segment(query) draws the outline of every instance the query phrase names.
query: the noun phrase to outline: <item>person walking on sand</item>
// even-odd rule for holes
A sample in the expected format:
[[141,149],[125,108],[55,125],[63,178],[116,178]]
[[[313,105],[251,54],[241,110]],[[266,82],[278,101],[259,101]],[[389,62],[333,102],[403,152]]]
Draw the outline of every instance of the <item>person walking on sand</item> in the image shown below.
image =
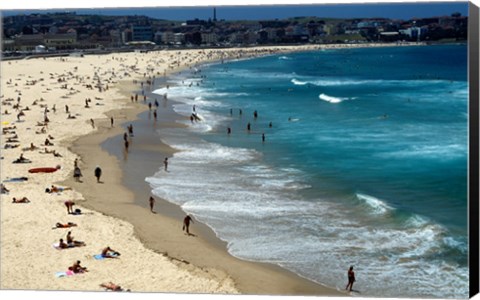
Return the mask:
[[345,289],[351,291],[352,291],[353,285],[353,284],[355,281],[355,275],[353,270],[353,266],[350,266],[350,267],[347,273],[348,279],[348,283]]
[[167,156],[164,160],[164,169],[167,173],[168,165],[168,158]]
[[111,127],[115,126],[114,125],[114,120],[113,116],[111,117],[110,118]]
[[97,179],[97,183],[100,183],[100,178],[102,174],[102,169],[97,165],[94,171],[94,174]]
[[190,235],[189,230],[189,228],[190,222],[194,223],[193,220],[190,215],[188,215],[184,218],[182,230],[185,231],[186,231],[187,234]]
[[152,213],[154,212],[153,209],[155,203],[155,199],[151,196],[150,195],[149,201],[150,209]]

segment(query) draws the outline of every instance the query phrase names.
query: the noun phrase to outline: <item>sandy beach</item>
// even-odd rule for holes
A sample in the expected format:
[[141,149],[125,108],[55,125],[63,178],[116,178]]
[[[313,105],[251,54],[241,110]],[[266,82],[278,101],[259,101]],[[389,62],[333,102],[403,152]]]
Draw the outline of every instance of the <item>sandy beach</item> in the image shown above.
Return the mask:
[[[195,67],[205,62],[243,58],[281,52],[313,50],[320,46],[299,46],[218,50],[174,50],[143,53],[130,53],[26,59],[1,62],[1,120],[2,124],[1,157],[1,179],[8,192],[1,194],[1,289],[14,290],[105,291],[101,284],[111,282],[134,292],[156,292],[179,293],[344,296],[348,294],[309,281],[274,265],[242,261],[228,254],[226,246],[207,226],[195,222],[191,229],[195,236],[187,236],[181,229],[184,213],[181,208],[157,198],[153,214],[148,207],[149,186],[143,179],[156,171],[161,164],[157,157],[169,157],[175,150],[160,142],[149,140],[154,130],[179,125],[170,103],[158,109],[158,122],[153,125],[148,119],[148,107],[145,103],[152,100],[149,96],[153,86],[158,85],[171,73]],[[84,246],[58,250],[53,246],[61,239],[65,240],[68,230],[76,240],[85,242]],[[120,257],[99,259],[94,258],[108,246],[119,252]],[[78,260],[89,270],[85,273],[69,275],[68,268]],[[135,135],[129,138],[128,153],[124,148],[123,136],[129,123],[133,125]],[[73,201],[82,214],[77,215],[69,214],[64,203],[68,200]],[[33,168],[56,168],[61,167],[52,173],[28,173]],[[83,175],[78,182],[73,178],[75,159]],[[52,185],[72,188],[61,192],[46,193]],[[94,175],[95,166],[101,166],[102,174],[99,184]],[[28,198],[29,203],[11,203],[13,198]],[[66,224],[75,223],[75,227],[55,228],[56,223]],[[119,152],[123,160],[110,153]]]

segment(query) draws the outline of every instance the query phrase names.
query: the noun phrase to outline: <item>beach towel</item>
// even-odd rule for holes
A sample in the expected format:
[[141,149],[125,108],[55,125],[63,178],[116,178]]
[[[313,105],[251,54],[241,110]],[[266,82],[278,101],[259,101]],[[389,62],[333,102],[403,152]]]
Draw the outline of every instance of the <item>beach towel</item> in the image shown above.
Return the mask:
[[110,257],[105,257],[100,254],[94,255],[93,257],[97,260],[102,260],[108,258],[116,258],[120,256],[120,254],[114,253],[109,253]]
[[65,272],[59,272],[55,273],[55,275],[57,278],[71,276],[75,275],[75,273],[73,271],[69,270]]
[[19,182],[26,181],[29,179],[26,177],[15,177],[17,178],[12,178],[4,180],[2,181],[5,182]]
[[53,246],[52,247],[58,250],[62,250],[64,249],[60,247],[59,244],[60,243],[55,243],[51,245]]

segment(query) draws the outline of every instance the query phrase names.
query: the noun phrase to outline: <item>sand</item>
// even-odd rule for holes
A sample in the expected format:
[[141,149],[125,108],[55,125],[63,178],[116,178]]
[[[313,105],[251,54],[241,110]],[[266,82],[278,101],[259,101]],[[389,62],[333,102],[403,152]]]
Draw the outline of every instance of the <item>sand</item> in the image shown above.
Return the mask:
[[[302,46],[294,48],[281,47],[217,50],[194,50],[168,51],[28,59],[1,62],[1,120],[2,124],[1,157],[1,177],[10,193],[1,195],[1,289],[89,291],[103,291],[99,284],[111,281],[135,292],[301,295],[347,295],[334,289],[310,282],[273,265],[241,261],[228,254],[224,243],[218,240],[209,228],[196,222],[192,227],[195,237],[184,235],[180,228],[183,212],[177,207],[158,198],[155,209],[159,214],[151,214],[147,206],[148,189],[141,187],[128,189],[125,185],[121,162],[99,146],[109,136],[120,140],[126,125],[134,121],[138,113],[148,110],[140,93],[137,103],[129,98],[141,89],[148,88],[146,81],[154,76],[157,81],[169,74],[207,61],[263,55],[273,52],[315,49],[319,46]],[[52,246],[70,230],[75,239],[86,242],[86,246],[60,250]],[[87,273],[57,278],[55,273],[63,272],[77,260],[88,269]],[[99,260],[92,258],[108,245],[122,254],[119,258]],[[179,126],[171,109],[165,108],[162,113],[166,120],[158,126]],[[77,216],[68,214],[64,203],[72,199],[83,212]],[[54,167],[58,165],[62,168],[53,173],[28,173],[29,168]],[[72,190],[49,194],[44,191],[53,184],[72,187]],[[83,173],[82,182],[76,182],[72,178],[75,158]],[[97,183],[92,170],[99,164],[103,169],[102,183]],[[57,223],[75,222],[78,226],[68,229],[51,229]],[[154,151],[167,156],[175,150],[160,144]],[[22,153],[31,163],[12,164]],[[31,203],[11,203],[13,198],[27,197]],[[23,182],[4,182],[9,179],[24,176],[29,178]],[[53,146],[44,146],[45,139],[50,136]],[[59,153],[60,157],[45,153],[45,149]],[[49,118],[48,126],[37,126],[45,121],[45,117]],[[32,143],[39,148],[25,151]],[[150,176],[141,170],[139,177]],[[19,141],[7,144],[8,138]],[[19,147],[5,149],[6,144]],[[110,117],[114,117],[114,127],[110,123]],[[25,116],[17,116],[22,109]]]

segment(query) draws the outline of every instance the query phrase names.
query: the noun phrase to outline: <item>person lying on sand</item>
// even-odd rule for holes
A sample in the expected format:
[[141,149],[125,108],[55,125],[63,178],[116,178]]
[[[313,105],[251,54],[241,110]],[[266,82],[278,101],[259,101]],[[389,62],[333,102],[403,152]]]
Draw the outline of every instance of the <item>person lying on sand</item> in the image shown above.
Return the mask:
[[21,150],[26,151],[32,151],[38,149],[37,145],[36,147],[32,142],[29,147],[26,147]]
[[10,138],[12,137],[8,138],[7,137],[6,143],[17,143],[20,141],[16,138]]
[[81,261],[77,260],[73,265],[68,268],[70,270],[74,272],[75,273],[83,273],[88,272],[87,268],[80,265]]
[[31,201],[26,197],[24,197],[20,199],[16,199],[14,196],[12,203],[28,203]]
[[6,144],[4,147],[4,149],[11,149],[16,148],[20,146],[19,144],[12,145],[10,144]]
[[53,185],[52,184],[50,188],[46,188],[45,191],[47,193],[58,193],[62,192],[66,190],[72,190],[72,188],[68,187],[60,187]]
[[112,249],[108,246],[102,250],[101,256],[105,258],[114,258],[120,255],[120,253]]
[[36,131],[36,134],[45,134],[46,132],[46,128],[47,127],[43,126],[40,131]]
[[58,222],[54,225],[56,226],[51,229],[63,228],[67,228],[74,227],[78,226],[78,225],[72,222],[69,222],[65,224],[63,224],[59,222]]
[[[106,290],[115,291],[124,291],[122,287],[113,283],[114,282],[107,282],[109,283],[104,283],[100,284],[100,287],[102,287],[106,289]],[[130,289],[125,290],[128,291],[130,291]]]

